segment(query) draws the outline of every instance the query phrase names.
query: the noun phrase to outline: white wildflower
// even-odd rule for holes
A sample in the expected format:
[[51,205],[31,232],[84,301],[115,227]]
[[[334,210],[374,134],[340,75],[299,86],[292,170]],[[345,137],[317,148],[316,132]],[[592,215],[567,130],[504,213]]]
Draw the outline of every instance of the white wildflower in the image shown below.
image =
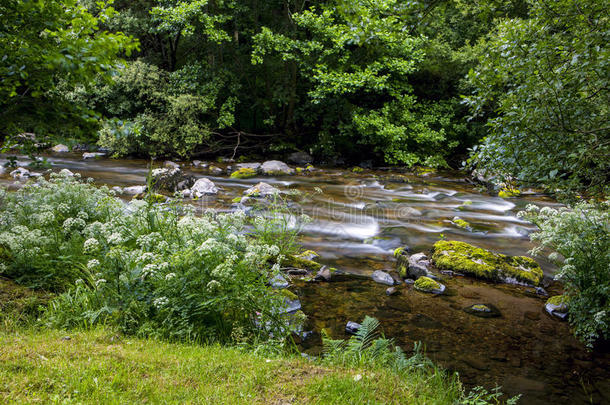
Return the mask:
[[99,241],[97,239],[93,238],[89,238],[84,242],[83,247],[83,252],[87,254],[89,254],[94,253],[98,251],[100,247]]
[[95,259],[88,260],[87,267],[89,270],[93,270],[97,268],[100,264],[99,260]]
[[176,274],[174,273],[169,273],[165,276],[165,280],[168,281],[176,277]]
[[162,307],[167,305],[169,303],[169,299],[166,297],[158,297],[160,298],[156,298],[153,302],[153,305],[158,309],[162,308]]

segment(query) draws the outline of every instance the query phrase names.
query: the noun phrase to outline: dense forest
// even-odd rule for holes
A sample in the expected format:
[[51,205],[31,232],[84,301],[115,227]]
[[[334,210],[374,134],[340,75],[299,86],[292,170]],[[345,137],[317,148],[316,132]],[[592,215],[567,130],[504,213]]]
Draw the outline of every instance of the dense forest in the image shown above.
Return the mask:
[[610,399],[610,105],[610,14],[608,4],[595,0],[3,0],[0,4],[0,346],[0,402],[74,402],[253,403],[368,403],[515,404],[523,393],[524,403],[607,403]]
[[6,138],[25,132],[98,144],[118,155],[179,157],[218,156],[234,157],[302,150],[330,163],[412,165],[459,167],[474,149],[469,163],[525,181],[566,186],[599,193],[608,179],[608,15],[602,1],[547,1],[498,0],[488,1],[265,1],[12,1],[2,5],[2,72],[0,133]]

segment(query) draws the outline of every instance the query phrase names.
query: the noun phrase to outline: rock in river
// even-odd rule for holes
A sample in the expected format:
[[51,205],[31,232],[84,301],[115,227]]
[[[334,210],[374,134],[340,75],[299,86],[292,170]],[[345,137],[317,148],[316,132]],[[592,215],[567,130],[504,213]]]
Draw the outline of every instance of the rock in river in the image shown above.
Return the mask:
[[494,306],[490,304],[475,304],[468,307],[464,308],[464,311],[472,315],[484,318],[498,317],[502,315],[499,310]]
[[442,240],[434,243],[432,260],[438,269],[450,270],[488,280],[537,286],[542,280],[543,276],[542,269],[533,259],[523,256],[508,256],[496,253],[459,241],[448,241]]
[[259,182],[259,183],[245,191],[244,194],[250,197],[265,197],[279,194],[280,190],[268,184],[263,182]]
[[270,175],[286,175],[294,173],[294,169],[290,168],[286,163],[280,161],[274,160],[270,160],[272,161],[267,161],[262,164],[260,169],[263,174]]
[[430,262],[424,253],[417,253],[413,255],[409,255],[406,249],[397,248],[394,254],[397,260],[397,269],[400,276],[404,278],[418,279],[420,277],[425,276],[429,277],[431,273],[429,270]]
[[345,328],[346,333],[351,334],[356,334],[361,327],[361,325],[357,323],[352,321],[348,321]]
[[194,184],[191,188],[191,196],[199,198],[205,195],[214,195],[218,193],[218,189],[214,183],[210,180],[206,178],[199,178]]
[[568,315],[569,305],[569,299],[561,295],[556,295],[558,296],[553,296],[548,299],[545,305],[545,309],[549,314],[562,320],[566,319]]
[[422,276],[417,279],[414,284],[414,288],[419,291],[428,293],[437,294],[442,294],[445,290],[445,286],[442,284],[426,276]]
[[69,147],[65,145],[61,144],[59,144],[51,148],[52,152],[59,153],[66,153],[70,151]]
[[385,272],[380,270],[377,270],[373,272],[372,277],[373,280],[378,283],[383,284],[390,286],[394,285],[395,284],[394,280],[391,275]]

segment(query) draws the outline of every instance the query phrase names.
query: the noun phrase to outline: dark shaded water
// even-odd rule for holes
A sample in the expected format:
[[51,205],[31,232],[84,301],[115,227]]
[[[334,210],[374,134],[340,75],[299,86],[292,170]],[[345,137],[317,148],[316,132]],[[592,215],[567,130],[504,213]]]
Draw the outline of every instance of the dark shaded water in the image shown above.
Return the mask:
[[[378,318],[386,335],[393,338],[408,352],[416,341],[424,342],[429,356],[443,366],[458,372],[467,385],[501,386],[509,394],[524,393],[521,403],[610,403],[610,352],[607,348],[588,353],[572,336],[567,324],[552,319],[543,312],[544,299],[524,287],[491,284],[470,279],[445,277],[448,294],[439,297],[421,293],[405,285],[398,286],[399,294],[389,297],[385,295],[386,287],[364,278],[328,283],[308,283],[296,281],[295,289],[309,318],[309,326],[317,332],[326,329],[334,337],[345,337],[344,329],[347,320],[360,321],[366,314]],[[208,177],[221,188],[220,195],[197,201],[199,208],[229,209],[232,199],[257,182],[264,181],[283,190],[299,190],[304,194],[297,208],[312,216],[313,220],[304,230],[303,245],[321,255],[320,261],[356,275],[368,276],[375,270],[394,270],[393,248],[407,245],[415,252],[429,250],[442,234],[447,239],[458,239],[505,254],[522,255],[532,248],[527,235],[534,227],[516,217],[516,213],[530,203],[557,205],[553,201],[532,191],[518,198],[502,199],[477,190],[458,174],[451,172],[418,176],[413,174],[382,171],[366,171],[358,174],[343,170],[323,169],[305,176],[263,177],[242,180],[232,179],[227,176],[209,176],[205,169],[186,168],[192,175]],[[147,161],[103,159],[85,162],[75,155],[49,157],[54,169],[66,168],[92,178],[99,184],[125,186],[145,184]],[[482,319],[464,312],[464,308],[477,303],[492,304],[500,310],[502,317]],[[451,220],[456,216],[468,221],[473,229],[466,230],[453,225]],[[554,270],[546,261],[538,260],[548,276]],[[315,354],[320,350],[316,340],[306,351]],[[558,292],[559,285],[550,285],[549,293]],[[9,184],[13,181],[3,177],[0,184]]]

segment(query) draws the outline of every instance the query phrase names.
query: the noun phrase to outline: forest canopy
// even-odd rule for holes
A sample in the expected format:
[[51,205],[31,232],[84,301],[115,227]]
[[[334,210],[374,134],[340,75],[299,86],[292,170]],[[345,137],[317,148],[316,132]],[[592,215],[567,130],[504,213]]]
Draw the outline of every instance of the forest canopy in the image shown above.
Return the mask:
[[111,150],[115,156],[132,155],[147,157],[250,156],[262,152],[281,155],[300,149],[330,163],[357,163],[368,160],[375,164],[457,167],[470,156],[470,165],[518,181],[607,194],[609,133],[608,120],[608,14],[602,3],[592,0],[529,1],[521,0],[464,1],[332,0],[233,0],[45,1],[7,0],[0,7],[0,134],[6,139],[27,131],[54,139],[94,143]]

